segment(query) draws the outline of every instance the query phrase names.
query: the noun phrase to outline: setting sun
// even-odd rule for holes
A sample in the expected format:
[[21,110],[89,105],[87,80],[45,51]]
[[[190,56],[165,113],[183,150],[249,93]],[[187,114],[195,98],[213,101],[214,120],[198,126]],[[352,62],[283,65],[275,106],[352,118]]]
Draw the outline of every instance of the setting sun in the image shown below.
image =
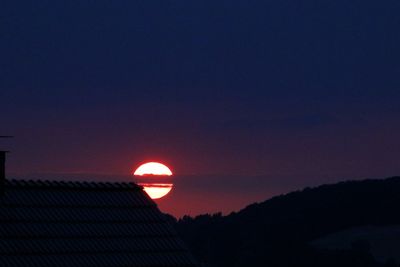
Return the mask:
[[[161,198],[165,196],[172,190],[173,184],[169,180],[165,180],[166,177],[172,176],[172,172],[166,165],[156,162],[149,162],[144,164],[143,164],[136,169],[133,174],[137,179],[139,185],[143,186],[144,191],[153,199],[157,199]],[[139,179],[139,177],[143,177]]]
[[145,175],[162,175],[171,176],[172,174],[171,170],[166,166],[163,164],[156,162],[149,162],[144,164],[143,164],[137,168],[135,172],[134,171],[134,175],[144,176]]

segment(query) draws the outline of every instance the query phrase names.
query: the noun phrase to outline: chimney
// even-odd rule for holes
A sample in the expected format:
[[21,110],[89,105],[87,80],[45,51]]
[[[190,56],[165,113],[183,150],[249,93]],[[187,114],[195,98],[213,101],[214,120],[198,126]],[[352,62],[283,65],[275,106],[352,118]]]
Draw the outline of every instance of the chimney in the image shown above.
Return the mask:
[[9,151],[0,151],[0,194],[4,194],[5,190],[6,175],[5,174],[5,169],[6,153]]
[[[5,192],[6,175],[5,171],[6,153],[8,153],[8,151],[4,151],[0,150],[0,195],[3,195]],[[0,136],[0,138],[12,138],[12,136]]]

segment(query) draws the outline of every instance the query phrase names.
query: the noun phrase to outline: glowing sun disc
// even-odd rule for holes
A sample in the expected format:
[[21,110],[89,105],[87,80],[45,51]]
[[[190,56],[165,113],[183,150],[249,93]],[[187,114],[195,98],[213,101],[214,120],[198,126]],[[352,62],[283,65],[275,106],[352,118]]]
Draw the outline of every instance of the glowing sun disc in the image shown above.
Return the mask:
[[170,181],[166,181],[167,177],[172,176],[172,172],[166,165],[156,162],[150,162],[143,164],[137,168],[133,174],[137,177],[137,181],[140,186],[142,186],[144,191],[153,199],[158,199],[163,197],[167,195],[172,189],[173,185]]
[[138,184],[142,186],[143,186],[143,190],[153,199],[158,199],[163,197],[167,195],[172,189],[172,184]]
[[142,176],[147,175],[162,175],[171,176],[172,174],[171,170],[168,167],[163,164],[156,162],[149,162],[144,164],[143,164],[137,168],[135,172],[134,171],[134,175]]

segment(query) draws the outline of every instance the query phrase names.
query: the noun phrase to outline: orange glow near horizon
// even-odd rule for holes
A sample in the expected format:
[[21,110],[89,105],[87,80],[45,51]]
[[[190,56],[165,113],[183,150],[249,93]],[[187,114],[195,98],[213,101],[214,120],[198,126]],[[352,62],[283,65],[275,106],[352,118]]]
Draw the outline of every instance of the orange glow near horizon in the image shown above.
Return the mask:
[[[166,177],[172,176],[172,172],[166,165],[156,162],[149,162],[144,164],[143,164],[136,169],[133,174],[137,177],[143,177],[140,182],[137,183],[141,186],[143,186],[143,190],[153,199],[159,199],[165,196],[172,190],[173,184],[169,181],[165,181]],[[157,177],[157,182],[151,182],[153,183],[146,182],[146,176],[148,179],[150,175],[153,181]],[[159,176],[160,181],[159,182],[157,176]]]

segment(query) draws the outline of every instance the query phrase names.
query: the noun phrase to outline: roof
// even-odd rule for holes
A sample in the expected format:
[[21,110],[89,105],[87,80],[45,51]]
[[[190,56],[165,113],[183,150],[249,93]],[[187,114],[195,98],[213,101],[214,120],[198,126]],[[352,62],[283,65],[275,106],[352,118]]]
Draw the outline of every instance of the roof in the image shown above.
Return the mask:
[[58,182],[54,181],[24,181],[12,180],[5,183],[5,192],[0,197],[0,260],[1,266],[89,266],[150,266],[154,267],[175,266],[196,266],[195,261],[166,218],[158,209],[156,205],[140,187],[133,183]]

